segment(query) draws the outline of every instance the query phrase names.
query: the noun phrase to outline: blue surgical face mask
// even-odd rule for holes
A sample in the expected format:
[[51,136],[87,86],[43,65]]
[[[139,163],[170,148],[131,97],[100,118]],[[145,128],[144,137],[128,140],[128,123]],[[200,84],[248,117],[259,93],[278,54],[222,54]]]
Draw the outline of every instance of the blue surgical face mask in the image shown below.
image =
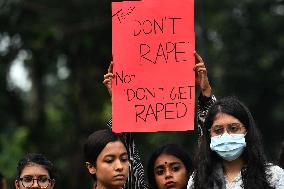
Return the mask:
[[220,156],[224,159],[228,161],[232,161],[238,158],[243,152],[246,146],[245,138],[245,134],[232,134],[224,133],[223,135],[219,136],[215,136],[211,137],[211,141],[210,146],[211,150],[214,151]]

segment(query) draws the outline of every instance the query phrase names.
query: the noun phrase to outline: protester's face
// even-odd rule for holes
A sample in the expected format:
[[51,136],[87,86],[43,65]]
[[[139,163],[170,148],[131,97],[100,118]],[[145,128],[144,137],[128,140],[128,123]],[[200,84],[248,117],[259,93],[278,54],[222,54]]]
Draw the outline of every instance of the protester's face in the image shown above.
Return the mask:
[[210,134],[212,137],[216,136],[220,136],[224,134],[224,133],[233,134],[242,134],[246,133],[246,129],[244,125],[235,117],[231,115],[224,113],[218,113],[216,115],[212,125],[210,129]]
[[166,154],[161,154],[156,160],[154,166],[154,172],[156,184],[157,185],[159,189],[185,189],[187,184],[188,178],[188,174],[185,166],[181,160],[175,156]]
[[128,156],[127,151],[124,145],[121,141],[117,141],[113,142],[109,142],[102,151],[99,155],[96,162],[96,166],[94,168],[94,174],[96,174],[98,188],[101,188],[98,186],[102,186],[108,188],[119,188],[123,186],[128,176],[128,171],[129,167],[128,160]]
[[25,166],[22,171],[20,177],[20,179],[16,180],[15,183],[16,189],[25,189],[29,188],[38,189],[44,188],[49,189],[53,189],[55,181],[51,179],[50,180],[50,176],[48,172],[43,166],[36,164],[31,164],[26,166]]

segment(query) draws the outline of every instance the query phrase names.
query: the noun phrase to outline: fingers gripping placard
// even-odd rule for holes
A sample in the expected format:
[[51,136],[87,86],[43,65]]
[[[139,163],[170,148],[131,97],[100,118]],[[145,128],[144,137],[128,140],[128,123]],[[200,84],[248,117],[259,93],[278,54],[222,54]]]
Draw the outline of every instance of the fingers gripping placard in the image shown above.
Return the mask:
[[116,132],[144,132],[167,131],[177,131],[192,130],[194,122],[195,80],[195,75],[193,71],[194,61],[194,49],[195,45],[194,24],[194,0],[180,0],[176,1],[168,0],[143,0],[134,2],[128,1],[112,3],[112,45],[114,68],[113,72],[115,76],[113,80],[112,110],[113,112],[113,130]]

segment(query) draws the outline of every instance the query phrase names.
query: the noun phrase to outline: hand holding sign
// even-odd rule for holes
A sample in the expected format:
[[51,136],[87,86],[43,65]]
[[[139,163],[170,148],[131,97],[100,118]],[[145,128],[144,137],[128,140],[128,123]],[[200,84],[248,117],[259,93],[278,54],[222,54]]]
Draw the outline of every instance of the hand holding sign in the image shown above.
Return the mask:
[[107,88],[107,89],[111,97],[112,95],[112,79],[114,78],[113,69],[113,62],[110,63],[112,64],[110,64],[108,69],[108,73],[104,75],[104,78],[103,83]]
[[[194,52],[195,58],[195,65],[193,69],[195,72],[195,85],[200,87],[201,91],[203,95],[209,97],[210,95],[211,97],[212,91],[207,74],[207,70],[204,62],[201,56],[196,52]],[[107,89],[111,97],[112,95],[112,79],[114,78],[113,69],[113,62],[111,62],[109,66],[108,71],[104,76],[104,78],[103,82]]]
[[212,90],[210,85],[209,82],[207,75],[207,70],[205,66],[204,62],[200,55],[198,55],[195,51],[195,64],[194,68],[196,81],[196,86],[199,86],[203,95],[209,97],[211,96]]

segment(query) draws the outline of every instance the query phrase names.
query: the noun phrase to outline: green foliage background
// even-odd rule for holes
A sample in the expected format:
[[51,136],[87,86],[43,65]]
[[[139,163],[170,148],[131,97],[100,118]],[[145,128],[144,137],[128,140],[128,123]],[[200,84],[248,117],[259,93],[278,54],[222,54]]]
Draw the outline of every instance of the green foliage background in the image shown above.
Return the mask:
[[[106,71],[111,58],[111,16],[110,1],[102,0],[39,0],[1,0],[0,5],[0,118],[1,122],[0,131],[0,170],[7,178],[9,182],[9,188],[13,188],[13,181],[15,177],[16,165],[19,158],[28,152],[40,152],[45,154],[54,161],[58,169],[59,176],[55,188],[90,188],[92,183],[85,169],[82,154],[82,145],[86,137],[95,130],[106,128],[105,124],[111,115],[111,106],[108,94],[102,83],[103,75]],[[215,93],[219,98],[228,95],[236,95],[249,106],[262,132],[267,155],[272,161],[276,159],[279,145],[284,138],[284,37],[284,4],[282,0],[205,1],[200,0],[195,2],[196,36],[196,49],[203,57],[209,71],[209,77]],[[192,155],[195,151],[197,136],[192,132],[167,132],[163,133],[136,133],[135,138],[145,166],[150,152],[157,144],[167,141],[174,141],[182,144]],[[18,57],[24,57],[24,64],[32,85],[29,90],[23,90],[14,85],[9,76],[10,69]]]

